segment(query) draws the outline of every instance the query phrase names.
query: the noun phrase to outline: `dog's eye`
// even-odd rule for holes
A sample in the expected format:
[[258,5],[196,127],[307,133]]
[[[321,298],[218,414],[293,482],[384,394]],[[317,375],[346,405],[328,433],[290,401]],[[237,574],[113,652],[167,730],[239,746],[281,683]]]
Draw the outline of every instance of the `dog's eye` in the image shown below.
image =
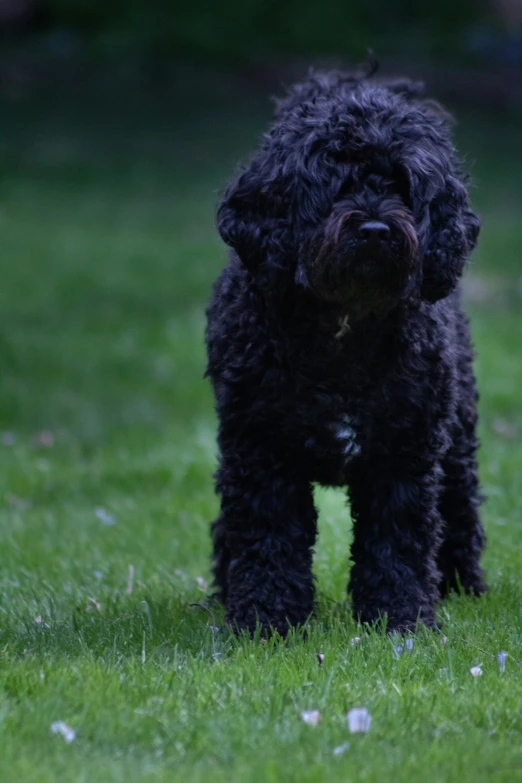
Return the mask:
[[345,197],[350,195],[356,190],[358,186],[357,169],[353,166],[350,173],[345,177],[337,195],[340,197]]
[[408,173],[406,169],[402,167],[397,167],[394,172],[394,178],[398,194],[406,205],[411,205],[412,199],[412,184]]

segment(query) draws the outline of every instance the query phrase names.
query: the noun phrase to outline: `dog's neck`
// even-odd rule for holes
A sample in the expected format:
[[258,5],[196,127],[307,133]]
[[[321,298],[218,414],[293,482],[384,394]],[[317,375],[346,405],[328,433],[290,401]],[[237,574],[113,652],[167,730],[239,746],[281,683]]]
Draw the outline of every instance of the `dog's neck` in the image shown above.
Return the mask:
[[306,291],[297,289],[267,297],[267,308],[271,315],[271,320],[275,320],[289,333],[300,335],[313,335],[322,343],[339,343],[353,338],[359,341],[362,335],[369,336],[373,334],[377,335],[391,326],[395,321],[400,309],[400,303],[378,302],[379,306],[374,309],[353,303],[329,302],[321,300]]
[[406,305],[398,305],[384,313],[351,313],[345,305],[321,301],[307,293],[295,294],[295,290],[266,299],[267,316],[278,336],[277,340],[286,361],[298,375],[321,374],[325,377],[343,375],[348,367],[366,366],[385,343],[390,343],[400,331]]

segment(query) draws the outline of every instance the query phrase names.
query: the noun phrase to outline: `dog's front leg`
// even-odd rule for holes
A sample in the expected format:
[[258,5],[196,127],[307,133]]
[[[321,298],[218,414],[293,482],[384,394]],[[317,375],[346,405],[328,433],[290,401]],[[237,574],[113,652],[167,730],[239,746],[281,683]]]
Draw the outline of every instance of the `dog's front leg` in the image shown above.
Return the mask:
[[400,459],[393,463],[374,460],[356,473],[350,492],[354,525],[354,539],[352,547],[353,565],[349,588],[352,595],[354,614],[365,623],[387,618],[387,629],[402,631],[413,629],[419,620],[429,626],[435,625],[435,608],[438,597],[438,584],[437,553],[441,542],[442,522],[438,509],[440,470],[437,464],[401,464]]
[[274,629],[284,635],[290,626],[305,623],[313,607],[312,549],[316,536],[316,512],[310,483],[274,461],[259,455],[236,453],[222,458],[217,477],[217,490],[221,496],[221,513],[213,528],[215,582],[225,603],[227,619],[234,629],[254,631],[258,622],[264,630]]

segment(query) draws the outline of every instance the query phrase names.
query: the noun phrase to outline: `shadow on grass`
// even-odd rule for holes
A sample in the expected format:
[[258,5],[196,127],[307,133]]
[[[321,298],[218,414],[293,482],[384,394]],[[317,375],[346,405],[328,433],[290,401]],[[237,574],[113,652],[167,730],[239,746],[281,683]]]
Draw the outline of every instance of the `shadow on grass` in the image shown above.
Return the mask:
[[73,607],[68,611],[58,605],[54,596],[38,597],[42,614],[35,617],[26,611],[22,614],[15,609],[7,613],[0,636],[0,644],[9,655],[20,658],[35,657],[43,660],[59,658],[70,659],[90,657],[111,665],[119,664],[126,660],[153,661],[160,665],[170,665],[177,661],[199,658],[211,662],[239,651],[256,650],[268,655],[280,649],[291,649],[317,637],[326,638],[331,634],[337,641],[344,636],[347,647],[363,633],[385,637],[385,633],[376,629],[364,629],[356,624],[346,601],[337,603],[321,597],[317,611],[303,627],[291,628],[284,639],[276,633],[265,635],[258,628],[253,635],[246,632],[235,634],[225,620],[224,609],[217,599],[209,598],[199,602],[172,595],[154,596],[144,592],[133,596],[117,593]]
[[135,659],[144,663],[152,659],[167,664],[175,657],[202,657],[211,660],[218,647],[234,637],[224,624],[222,607],[213,603],[211,610],[203,610],[179,597],[168,595],[153,598],[147,594],[135,596],[111,595],[106,601],[89,599],[86,604],[74,606],[68,611],[58,607],[52,596],[41,602],[48,610],[35,618],[29,614],[9,613],[0,635],[0,644],[14,657],[64,658],[89,657],[102,660],[110,666],[128,659]]
[[[35,658],[42,660],[89,658],[111,666],[133,661],[143,664],[152,662],[161,668],[180,665],[189,660],[198,660],[211,664],[221,659],[242,655],[270,656],[276,652],[302,648],[305,654],[317,654],[330,647],[348,651],[373,640],[380,646],[394,646],[400,638],[398,634],[387,635],[384,624],[374,627],[362,626],[353,619],[348,601],[336,602],[320,595],[316,612],[303,627],[292,629],[284,640],[276,634],[264,637],[258,629],[252,636],[245,632],[235,635],[224,619],[224,609],[218,601],[209,598],[201,602],[192,601],[173,595],[154,597],[145,592],[140,595],[130,596],[114,594],[99,604],[91,598],[86,605],[72,607],[69,612],[57,608],[55,600],[47,596],[45,614],[35,617],[14,611],[4,619],[0,642],[6,656],[22,659]],[[439,630],[429,630],[420,625],[416,632],[407,636],[444,646],[448,637],[467,645],[468,631],[475,631],[479,620],[486,626],[499,630],[511,615],[518,592],[504,585],[479,599],[453,594],[439,606]],[[501,641],[497,630],[494,637]]]

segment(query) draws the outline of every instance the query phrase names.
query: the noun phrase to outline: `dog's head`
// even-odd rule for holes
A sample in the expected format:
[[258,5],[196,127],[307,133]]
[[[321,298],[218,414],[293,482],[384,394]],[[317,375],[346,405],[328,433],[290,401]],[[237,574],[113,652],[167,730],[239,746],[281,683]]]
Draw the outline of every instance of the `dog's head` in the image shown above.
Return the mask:
[[449,118],[438,105],[418,99],[419,86],[406,81],[385,84],[337,73],[313,76],[308,82],[295,86],[286,98],[278,103],[275,123],[263,139],[260,150],[227,189],[218,211],[218,227],[224,241],[231,246],[262,287],[295,285],[303,287],[322,300],[341,303],[361,314],[389,309],[404,298],[421,298],[433,302],[450,294],[478,237],[479,222],[471,207],[451,140]]

